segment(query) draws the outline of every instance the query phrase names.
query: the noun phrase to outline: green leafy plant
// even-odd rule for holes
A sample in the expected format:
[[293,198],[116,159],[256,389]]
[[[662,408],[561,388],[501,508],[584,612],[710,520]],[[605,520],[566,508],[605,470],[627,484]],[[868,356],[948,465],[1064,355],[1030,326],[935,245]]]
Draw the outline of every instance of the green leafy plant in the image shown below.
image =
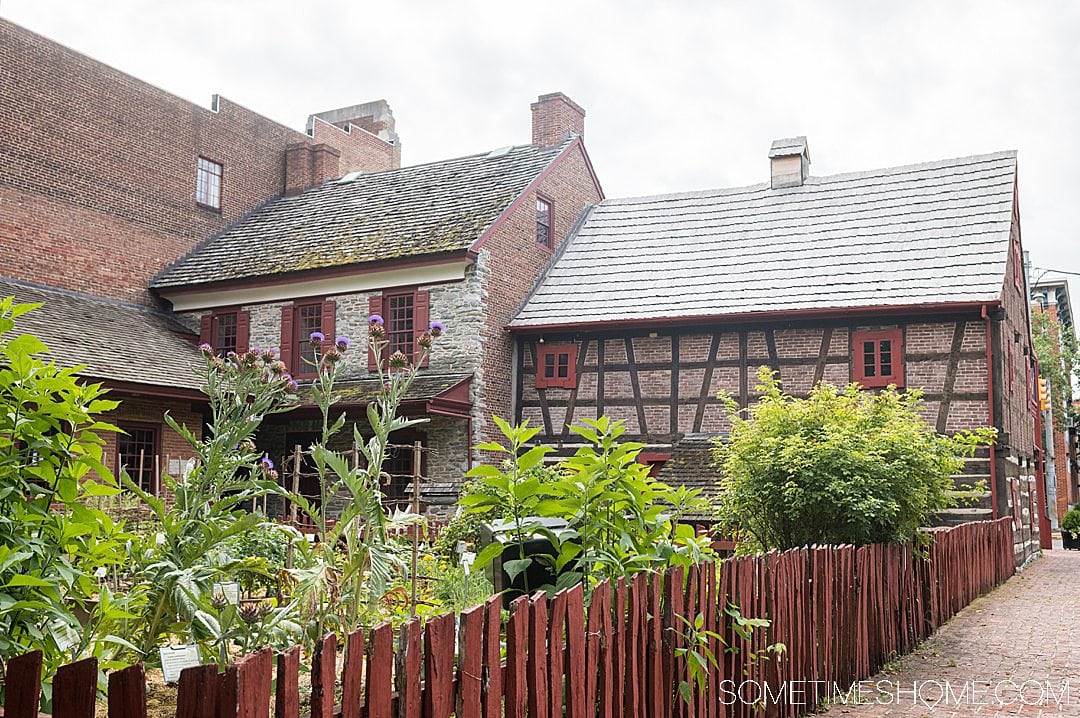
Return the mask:
[[124,486],[141,498],[155,518],[159,530],[133,545],[132,557],[135,563],[133,594],[143,605],[142,615],[131,626],[142,659],[153,663],[157,657],[156,647],[173,639],[211,646],[221,661],[229,662],[228,652],[221,644],[221,612],[215,609],[211,594],[213,583],[257,575],[270,576],[273,569],[263,556],[232,556],[228,546],[251,531],[274,530],[261,515],[246,510],[265,494],[282,493],[271,461],[258,455],[252,437],[267,416],[292,409],[297,386],[273,352],[253,350],[224,358],[215,357],[208,345],[202,345],[204,364],[200,369],[212,416],[202,440],[167,414],[164,421],[191,446],[197,458],[194,469],[181,481],[163,474],[164,496],[152,496],[125,475]]
[[[351,463],[347,457],[328,448],[333,438],[343,430],[346,420],[344,412],[331,422],[331,409],[339,401],[333,386],[344,364],[349,339],[339,336],[333,346],[306,360],[318,369],[312,387],[314,401],[321,414],[321,437],[309,448],[319,477],[320,500],[317,504],[301,496],[289,496],[316,523],[319,540],[306,548],[309,568],[298,572],[298,592],[303,598],[307,636],[313,640],[329,630],[345,631],[378,617],[379,602],[391,586],[394,576],[405,569],[399,547],[388,533],[393,526],[419,522],[419,518],[400,512],[388,517],[383,507],[381,485],[383,466],[391,447],[391,434],[427,421],[423,418],[404,418],[397,411],[444,325],[435,321],[421,337],[412,363],[398,351],[388,357],[387,366],[377,363],[381,390],[367,408],[367,417],[372,436],[365,441],[357,426],[353,426],[353,441],[364,461]],[[375,314],[369,318],[369,350],[379,357],[387,356],[389,343],[382,318]],[[332,518],[329,512],[328,498],[345,494],[340,514]],[[326,339],[320,334],[312,334],[312,344],[319,345]]]
[[953,476],[962,470],[964,456],[970,456],[978,446],[993,442],[995,430],[985,428],[942,437],[921,419],[921,394],[917,391],[898,392],[894,387],[878,392],[863,391],[855,383],[843,389],[819,384],[805,400],[785,395],[772,372],[764,366],[759,373],[761,398],[744,417],[733,400],[726,403],[732,426],[728,440],[716,442],[716,460],[721,473],[718,510],[725,528],[737,535],[739,551],[784,549],[817,543],[856,544],[917,540],[919,527],[948,505]]
[[45,698],[49,704],[48,680],[60,665],[77,657],[98,656],[105,668],[119,665],[119,654],[129,647],[125,640],[109,632],[128,616],[126,600],[116,598],[100,580],[106,571],[126,561],[126,532],[103,511],[93,506],[92,498],[113,495],[118,491],[113,475],[102,461],[104,435],[118,430],[99,416],[117,407],[119,402],[107,399],[101,384],[83,382],[77,375],[84,367],[61,368],[46,359],[48,348],[32,334],[14,334],[17,319],[41,305],[15,303],[12,297],[0,298],[0,658],[7,659],[38,648],[44,653],[46,685]]
[[675,654],[686,661],[688,679],[680,680],[678,688],[680,697],[685,703],[691,704],[696,687],[698,695],[705,695],[708,687],[709,666],[720,668],[718,660],[710,645],[714,640],[724,647],[725,652],[746,652],[747,662],[744,666],[744,673],[749,673],[750,665],[756,665],[771,658],[777,658],[787,650],[784,643],[769,643],[757,651],[751,650],[755,631],[769,629],[771,621],[765,618],[750,618],[743,616],[738,606],[730,601],[725,609],[732,629],[743,644],[730,645],[722,635],[704,628],[704,615],[699,613],[691,620],[679,614],[674,615],[683,623],[682,646],[675,648]]
[[[703,510],[705,504],[696,490],[672,488],[649,476],[649,467],[636,459],[643,445],[621,441],[625,426],[604,416],[596,420],[587,419],[569,429],[587,442],[572,456],[545,470],[545,481],[537,474],[550,447],[527,445],[538,432],[524,423],[514,426],[496,416],[495,422],[508,442],[482,444],[479,448],[506,456],[502,466],[480,465],[468,474],[477,480],[460,502],[467,513],[503,517],[511,523],[507,543],[518,547],[518,558],[502,562],[511,579],[537,560],[547,561],[558,577],[551,589],[556,590],[583,581],[590,587],[606,578],[616,578],[651,569],[712,559],[708,539],[697,536],[693,528],[678,521],[686,512]],[[547,537],[556,550],[549,556],[525,556],[524,541],[537,534]],[[483,549],[477,559],[477,567],[483,567],[504,550],[497,541]],[[558,519],[565,523],[565,529],[550,531],[540,519]]]
[[1067,511],[1063,517],[1061,524],[1061,531],[1068,532],[1073,540],[1080,539],[1080,506],[1076,506]]

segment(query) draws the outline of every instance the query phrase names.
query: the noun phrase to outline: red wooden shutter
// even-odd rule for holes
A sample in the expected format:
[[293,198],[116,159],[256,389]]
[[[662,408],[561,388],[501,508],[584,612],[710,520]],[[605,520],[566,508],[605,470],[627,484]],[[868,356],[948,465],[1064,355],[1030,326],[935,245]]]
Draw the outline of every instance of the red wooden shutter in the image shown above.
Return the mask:
[[[374,315],[382,315],[383,309],[382,305],[383,301],[381,293],[369,296],[369,316]],[[373,372],[378,370],[378,360],[370,346],[370,339],[367,353],[368,355],[368,369]]]
[[[419,347],[415,341],[424,333],[428,331],[429,322],[430,306],[429,292],[425,291],[417,291],[414,298],[414,306],[413,321],[414,351],[419,351]],[[428,359],[426,356],[421,366],[428,366]]]
[[336,300],[328,299],[323,301],[321,313],[321,330],[325,338],[323,346],[325,350],[335,344],[336,336]]
[[237,311],[236,320],[236,352],[240,354],[248,351],[249,347],[249,342],[250,316],[248,311]]
[[200,344],[212,344],[212,313],[207,313],[200,319],[200,333],[199,340]]
[[289,371],[293,371],[293,318],[294,310],[292,304],[282,305],[281,312],[280,355],[281,360],[286,366]]

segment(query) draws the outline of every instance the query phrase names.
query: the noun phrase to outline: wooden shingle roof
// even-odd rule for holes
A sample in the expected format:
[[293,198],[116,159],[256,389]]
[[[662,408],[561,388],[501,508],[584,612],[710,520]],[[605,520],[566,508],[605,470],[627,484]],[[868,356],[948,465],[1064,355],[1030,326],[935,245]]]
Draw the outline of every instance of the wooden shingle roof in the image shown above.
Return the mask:
[[604,201],[596,206],[511,325],[518,328],[750,314],[762,311],[851,308],[992,301],[1000,296],[1008,259],[1017,153],[1009,151],[909,166],[806,179],[802,186],[771,190],[768,183],[746,187]]
[[80,375],[92,379],[183,389],[198,390],[202,384],[193,371],[202,361],[191,330],[169,315],[149,308],[5,279],[0,281],[0,296],[14,296],[19,303],[44,302],[43,306],[18,317],[15,332],[34,334],[48,346],[51,358],[61,367],[86,366]]
[[478,155],[327,181],[298,195],[278,197],[197,247],[193,251],[163,270],[150,285],[160,289],[399,259],[441,254],[469,249],[480,236],[573,140],[569,139],[560,146],[549,148],[524,146]]

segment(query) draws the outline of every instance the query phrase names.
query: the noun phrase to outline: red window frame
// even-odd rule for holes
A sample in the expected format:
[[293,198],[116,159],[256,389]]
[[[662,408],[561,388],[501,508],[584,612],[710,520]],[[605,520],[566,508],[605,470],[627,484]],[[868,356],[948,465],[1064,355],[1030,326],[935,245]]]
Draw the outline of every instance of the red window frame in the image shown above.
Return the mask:
[[[310,349],[310,334],[316,331],[323,332],[323,300],[297,302],[293,307],[293,323],[292,354],[295,366],[291,366],[293,377],[300,379],[314,378],[317,373],[317,366],[311,364],[312,360],[316,361],[321,352],[314,359]],[[313,323],[309,320],[312,315],[317,318]]]
[[399,351],[406,356],[411,364],[418,350],[416,343],[417,333],[416,315],[417,301],[417,294],[416,290],[384,292],[383,301],[383,316],[387,339],[389,343],[387,351],[390,356]]
[[221,211],[221,192],[223,176],[223,165],[205,157],[199,156],[196,163],[196,203],[201,207],[217,211]]
[[576,387],[577,381],[576,369],[578,348],[576,344],[539,344],[537,349],[536,388],[563,388],[572,389]]
[[[230,351],[239,353],[239,312],[235,311],[213,313],[211,320],[211,331],[210,344],[216,356],[225,357]],[[231,342],[229,335],[229,327],[222,325],[231,320]]]
[[[891,385],[904,387],[904,362],[903,331],[899,327],[894,329],[853,331],[851,337],[851,346],[853,365],[853,380],[866,388],[876,388]],[[866,350],[865,344],[873,344],[872,353]],[[882,374],[883,365],[888,367],[889,373]],[[887,349],[883,346],[883,342],[889,342]],[[871,362],[867,364],[867,358],[871,358]]]
[[[377,359],[369,349],[368,354],[368,369],[372,372],[377,371],[380,362],[385,368],[389,355],[396,351],[403,351],[411,364],[417,357],[420,350],[417,340],[429,329],[430,295],[428,290],[411,287],[388,290],[369,296],[369,313],[381,315],[387,338],[392,342],[386,349],[383,356]],[[411,302],[411,315],[401,316],[402,307],[396,306],[403,301],[407,304]],[[421,367],[428,366],[429,357],[425,357]],[[407,319],[409,323],[399,324]]]
[[553,201],[542,195],[537,194],[536,199],[536,238],[538,244],[549,249],[553,249],[554,245],[554,205]]

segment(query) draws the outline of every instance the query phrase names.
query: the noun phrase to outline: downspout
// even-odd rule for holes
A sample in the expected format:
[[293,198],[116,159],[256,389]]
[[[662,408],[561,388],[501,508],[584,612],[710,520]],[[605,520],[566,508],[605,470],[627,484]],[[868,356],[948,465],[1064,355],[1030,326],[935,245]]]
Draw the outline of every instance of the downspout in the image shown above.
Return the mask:
[[[992,332],[991,321],[985,303],[980,311],[985,324],[986,346],[988,418],[988,427],[995,427],[993,373],[992,346]],[[989,448],[989,463],[993,518],[997,519],[999,515],[999,506],[996,464],[996,445],[992,444]]]

